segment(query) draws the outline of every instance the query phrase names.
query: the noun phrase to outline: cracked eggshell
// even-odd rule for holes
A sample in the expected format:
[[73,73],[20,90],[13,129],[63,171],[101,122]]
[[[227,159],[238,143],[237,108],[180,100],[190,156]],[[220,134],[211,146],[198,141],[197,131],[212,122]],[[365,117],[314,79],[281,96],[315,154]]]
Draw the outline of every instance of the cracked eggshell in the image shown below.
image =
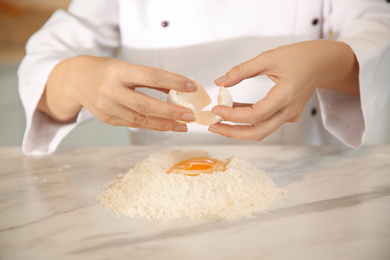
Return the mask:
[[218,104],[219,105],[223,105],[231,107],[233,106],[233,102],[231,94],[225,87],[221,86],[220,88],[219,86],[219,94],[217,98]]
[[186,100],[183,95],[184,94],[183,92],[179,92],[171,89],[168,95],[167,102],[173,104],[185,107],[191,109],[195,115],[197,114],[197,110],[195,106]]
[[[201,85],[195,80],[192,81],[197,85],[198,89],[196,92],[188,93],[184,93],[173,90],[169,91],[167,102],[173,104],[182,106],[191,109],[196,117],[195,123],[206,126],[224,121],[221,117],[214,114],[210,111],[203,111],[202,109],[211,103],[210,97],[202,85]],[[225,88],[220,86],[218,97],[217,96],[218,105],[223,105],[232,107],[233,103],[231,93]]]

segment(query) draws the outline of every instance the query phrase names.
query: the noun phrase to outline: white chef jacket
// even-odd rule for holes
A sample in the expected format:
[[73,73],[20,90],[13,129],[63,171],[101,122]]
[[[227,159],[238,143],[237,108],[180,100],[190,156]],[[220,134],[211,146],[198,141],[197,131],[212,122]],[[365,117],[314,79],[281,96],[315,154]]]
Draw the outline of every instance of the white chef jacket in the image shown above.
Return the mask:
[[[19,91],[26,112],[27,124],[22,150],[27,154],[47,154],[53,152],[67,134],[79,124],[94,116],[83,107],[74,123],[58,123],[35,109],[43,92],[49,73],[58,62],[76,55],[115,56],[133,63],[160,68],[196,79],[204,85],[214,100],[218,89],[212,82],[234,66],[256,56],[262,52],[279,46],[299,41],[331,38],[348,43],[355,53],[360,67],[360,96],[351,96],[324,89],[318,89],[306,106],[298,123],[286,123],[260,143],[295,144],[315,145],[341,142],[348,146],[357,148],[361,146],[365,137],[385,106],[390,96],[390,4],[383,0],[295,0],[224,0],[163,0],[74,0],[67,10],[58,10],[37,33],[32,36],[26,47],[26,55],[19,68]],[[136,129],[131,129],[133,144],[227,144],[234,143],[247,144],[253,142],[230,139],[208,132],[206,127],[189,123],[189,133],[164,132]],[[244,81],[230,89],[234,101],[254,103],[265,96],[274,83],[264,75]],[[146,90],[149,95],[165,100],[164,94]]]

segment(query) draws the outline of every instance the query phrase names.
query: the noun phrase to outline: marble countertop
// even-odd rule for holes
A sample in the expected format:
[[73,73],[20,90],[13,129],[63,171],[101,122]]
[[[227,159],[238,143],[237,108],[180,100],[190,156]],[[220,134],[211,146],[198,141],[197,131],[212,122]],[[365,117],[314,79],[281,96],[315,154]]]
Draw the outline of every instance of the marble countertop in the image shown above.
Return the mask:
[[[356,150],[338,146],[313,147],[301,146],[242,146],[168,147],[131,146],[127,147],[64,147],[53,155],[45,157],[30,157],[22,155],[20,147],[0,147],[0,259],[170,259],[371,259],[390,259],[390,146],[366,147]],[[234,223],[212,220],[182,220],[166,224],[155,221],[119,217],[114,213],[101,207],[96,201],[96,196],[103,191],[101,187],[121,173],[125,172],[154,151],[202,149],[215,156],[226,157],[234,155],[245,159],[267,172],[278,186],[288,191],[271,210],[256,217]]]

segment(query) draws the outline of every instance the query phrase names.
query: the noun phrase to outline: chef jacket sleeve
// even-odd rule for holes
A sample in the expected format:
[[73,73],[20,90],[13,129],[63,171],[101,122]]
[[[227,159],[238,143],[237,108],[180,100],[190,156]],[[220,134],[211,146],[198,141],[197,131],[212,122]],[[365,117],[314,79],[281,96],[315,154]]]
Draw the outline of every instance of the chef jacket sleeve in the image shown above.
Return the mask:
[[318,89],[317,94],[319,98],[322,118],[324,127],[347,146],[358,148],[363,144],[365,138],[385,107],[389,99],[390,91],[390,4],[383,0],[335,0],[330,2],[329,16],[325,15],[324,32],[325,34],[329,33],[334,35],[334,39],[340,41],[347,43],[353,50],[359,64],[359,74],[360,96],[353,96],[342,94],[338,92],[324,89]]
[[112,56],[117,54],[120,39],[118,25],[117,2],[113,0],[96,0],[92,1],[82,0],[76,0],[71,3],[67,11],[61,10],[56,11],[43,27],[30,38],[26,46],[26,54],[18,70],[20,96],[25,109],[26,119],[26,128],[23,141],[23,150],[24,154],[41,155],[52,153],[67,134],[79,124],[94,116],[85,109],[82,109],[73,123],[60,123],[56,122],[43,113],[35,110],[45,87],[47,79],[54,66],[61,61],[77,55]]

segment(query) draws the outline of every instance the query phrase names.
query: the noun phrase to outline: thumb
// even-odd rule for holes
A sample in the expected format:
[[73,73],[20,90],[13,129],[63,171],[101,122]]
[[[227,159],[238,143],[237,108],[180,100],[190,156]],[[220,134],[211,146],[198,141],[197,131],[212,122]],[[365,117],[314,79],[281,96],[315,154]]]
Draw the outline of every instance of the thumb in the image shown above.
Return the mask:
[[235,85],[239,83],[245,79],[250,78],[267,73],[266,72],[266,68],[264,60],[261,54],[260,55],[252,59],[240,64],[235,66],[223,76],[214,81],[215,84],[219,86],[229,87]]

